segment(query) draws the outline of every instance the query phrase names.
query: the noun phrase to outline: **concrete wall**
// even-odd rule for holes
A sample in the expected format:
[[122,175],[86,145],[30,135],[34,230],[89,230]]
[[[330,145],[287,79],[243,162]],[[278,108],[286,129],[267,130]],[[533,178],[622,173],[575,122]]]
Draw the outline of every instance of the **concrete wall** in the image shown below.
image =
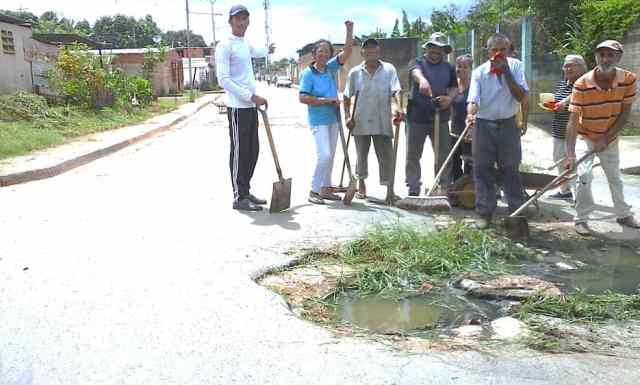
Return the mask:
[[10,94],[19,91],[32,91],[32,79],[30,66],[30,62],[25,60],[25,44],[29,44],[32,34],[31,28],[0,22],[0,30],[12,32],[14,41],[15,53],[5,53],[0,43],[0,94]]
[[[640,77],[640,23],[637,23],[625,36],[622,42],[624,47],[624,53],[619,66],[633,72]],[[636,101],[631,109],[635,114],[635,119],[640,119],[640,101]]]

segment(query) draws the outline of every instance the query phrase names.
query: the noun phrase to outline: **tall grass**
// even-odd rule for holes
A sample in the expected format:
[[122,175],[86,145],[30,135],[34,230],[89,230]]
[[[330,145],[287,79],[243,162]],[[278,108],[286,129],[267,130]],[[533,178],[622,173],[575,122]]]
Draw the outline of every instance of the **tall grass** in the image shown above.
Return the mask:
[[532,297],[526,300],[518,309],[514,315],[525,320],[532,314],[536,314],[565,319],[576,322],[589,323],[600,323],[610,320],[617,320],[640,319],[640,295],[628,295],[610,292],[602,294],[587,294],[582,291],[577,291],[568,295],[553,297]]
[[403,224],[399,224],[389,227],[377,226],[368,231],[362,238],[349,243],[339,250],[338,257],[345,263],[361,267],[355,281],[356,290],[362,294],[384,293],[394,293],[419,289],[422,283],[437,281],[456,273],[471,271],[502,272],[506,270],[504,260],[518,255],[518,251],[506,240],[493,239],[484,232],[469,228],[459,223],[438,232],[431,231],[426,228]]
[[97,111],[89,110],[73,107],[57,107],[49,108],[49,116],[31,120],[20,120],[6,121],[0,120],[0,159],[28,154],[29,152],[42,149],[61,144],[72,138],[135,124],[142,122],[156,115],[168,112],[176,108],[181,103],[177,104],[172,100],[161,100],[143,108],[135,108],[129,111],[107,108]]

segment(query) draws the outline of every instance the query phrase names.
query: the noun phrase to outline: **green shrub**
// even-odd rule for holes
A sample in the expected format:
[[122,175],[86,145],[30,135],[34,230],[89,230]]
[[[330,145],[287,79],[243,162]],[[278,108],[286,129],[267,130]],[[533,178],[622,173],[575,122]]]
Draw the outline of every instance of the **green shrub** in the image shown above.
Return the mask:
[[148,104],[152,102],[153,98],[153,89],[150,81],[146,79],[138,77],[129,79],[131,84],[134,95],[138,100],[141,104]]
[[25,120],[30,121],[38,119],[43,119],[47,117],[49,112],[49,109],[45,98],[34,94],[23,92],[18,92],[18,93],[11,95],[0,96],[0,120],[8,121],[21,120]]

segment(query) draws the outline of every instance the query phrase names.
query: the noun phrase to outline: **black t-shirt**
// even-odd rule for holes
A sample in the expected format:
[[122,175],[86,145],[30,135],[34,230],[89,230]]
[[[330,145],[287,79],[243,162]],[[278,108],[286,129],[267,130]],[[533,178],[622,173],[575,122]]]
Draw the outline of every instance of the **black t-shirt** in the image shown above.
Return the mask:
[[[454,67],[449,63],[444,60],[436,64],[431,63],[423,57],[410,61],[408,68],[410,74],[414,68],[420,68],[423,74],[430,83],[433,97],[447,95],[447,88],[457,88],[457,78]],[[419,84],[413,81],[410,75],[411,83],[411,92],[408,104],[407,113],[407,117],[409,121],[417,123],[426,124],[433,121],[435,110],[431,98],[419,92]],[[449,120],[449,110],[441,111],[440,119]]]
[[458,93],[454,98],[452,102],[453,114],[453,132],[460,135],[466,126],[467,102],[468,97],[469,93],[469,87],[467,87],[463,93]]

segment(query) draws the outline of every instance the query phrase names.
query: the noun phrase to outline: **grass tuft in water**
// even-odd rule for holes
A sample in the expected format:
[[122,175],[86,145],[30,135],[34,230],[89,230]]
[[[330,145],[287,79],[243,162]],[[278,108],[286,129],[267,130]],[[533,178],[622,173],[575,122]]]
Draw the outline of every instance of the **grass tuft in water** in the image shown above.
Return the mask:
[[338,251],[338,258],[345,263],[361,267],[355,281],[355,289],[360,295],[377,294],[391,294],[418,290],[423,283],[436,281],[460,272],[479,271],[497,273],[504,273],[506,269],[503,263],[505,259],[517,256],[522,252],[513,247],[507,240],[494,239],[484,232],[466,227],[460,222],[436,233],[424,227],[401,224],[397,224],[390,227],[377,226],[368,231],[362,238],[347,244]]
[[611,320],[622,321],[632,319],[640,319],[640,295],[630,295],[608,292],[601,294],[587,294],[581,290],[571,294],[555,297],[532,297],[525,301],[514,314],[518,318],[525,320],[532,314],[554,317],[576,322],[599,324]]

